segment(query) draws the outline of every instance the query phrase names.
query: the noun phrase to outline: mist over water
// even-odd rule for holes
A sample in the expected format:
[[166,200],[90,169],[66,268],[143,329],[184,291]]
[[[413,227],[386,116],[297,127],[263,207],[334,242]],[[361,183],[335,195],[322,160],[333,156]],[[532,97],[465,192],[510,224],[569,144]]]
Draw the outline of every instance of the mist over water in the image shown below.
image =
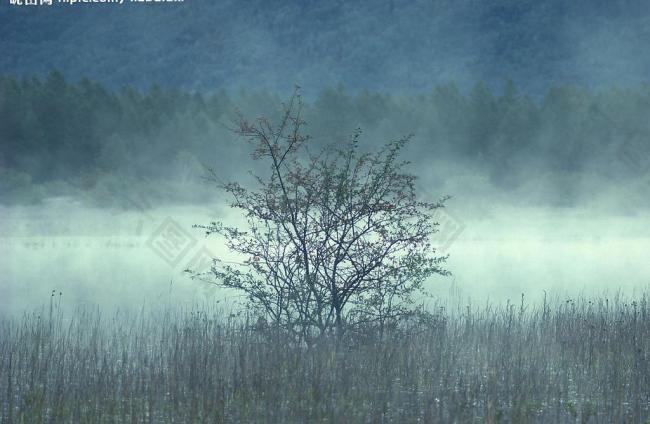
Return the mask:
[[[2,262],[0,309],[4,314],[15,315],[47,305],[54,289],[54,300],[67,309],[83,306],[111,310],[172,305],[189,307],[217,301],[225,307],[235,306],[237,293],[229,293],[188,277],[182,270],[189,268],[205,270],[211,256],[237,261],[224,249],[222,241],[216,237],[205,238],[201,230],[192,228],[192,224],[206,224],[220,216],[232,222],[238,220],[221,201],[203,205],[179,205],[139,210],[126,210],[90,207],[72,198],[53,198],[40,205],[2,207],[3,221],[0,246]],[[444,253],[450,255],[447,265],[453,276],[432,278],[427,288],[434,297],[425,302],[456,300],[478,304],[486,302],[520,302],[522,293],[530,303],[541,301],[545,293],[551,298],[621,294],[631,296],[647,288],[650,282],[650,263],[647,259],[650,243],[649,212],[640,212],[634,215],[597,213],[585,207],[555,208],[500,206],[487,207],[460,196],[451,201],[441,217],[440,237],[432,242]]]

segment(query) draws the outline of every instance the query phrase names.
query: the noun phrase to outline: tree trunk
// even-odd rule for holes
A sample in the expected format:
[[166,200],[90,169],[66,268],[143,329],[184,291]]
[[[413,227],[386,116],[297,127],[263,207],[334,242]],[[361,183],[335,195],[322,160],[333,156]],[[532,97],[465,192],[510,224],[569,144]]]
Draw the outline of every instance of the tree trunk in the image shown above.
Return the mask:
[[336,311],[336,320],[335,324],[336,326],[336,330],[337,344],[341,341],[345,331],[344,324],[342,318],[342,311],[338,309]]

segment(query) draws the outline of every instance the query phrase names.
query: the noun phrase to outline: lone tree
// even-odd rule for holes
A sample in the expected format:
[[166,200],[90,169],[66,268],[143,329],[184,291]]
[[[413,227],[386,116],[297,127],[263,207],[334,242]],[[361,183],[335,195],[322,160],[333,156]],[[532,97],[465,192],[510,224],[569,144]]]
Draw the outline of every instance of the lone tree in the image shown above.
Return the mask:
[[[271,170],[265,177],[254,174],[254,188],[247,188],[236,182],[223,183],[211,169],[210,178],[232,197],[231,207],[242,211],[245,224],[231,227],[220,222],[195,226],[206,230],[206,236],[216,233],[224,237],[226,246],[242,258],[242,263],[234,264],[215,259],[207,280],[222,287],[241,290],[262,321],[288,330],[300,340],[310,343],[328,334],[335,334],[340,338],[350,329],[373,326],[382,330],[388,324],[413,313],[414,294],[422,289],[423,282],[434,274],[449,274],[441,267],[447,256],[437,256],[429,237],[437,231],[432,212],[444,206],[445,197],[436,203],[418,201],[414,187],[416,177],[402,171],[406,163],[397,157],[411,136],[388,143],[375,153],[361,153],[359,146],[360,131],[356,132],[348,142],[325,148],[314,154],[308,148],[310,138],[303,134],[302,103],[299,93],[294,93],[276,124],[263,117],[251,122],[239,115],[234,132],[254,145],[253,158],[267,163]],[[193,274],[205,280],[206,274]]]

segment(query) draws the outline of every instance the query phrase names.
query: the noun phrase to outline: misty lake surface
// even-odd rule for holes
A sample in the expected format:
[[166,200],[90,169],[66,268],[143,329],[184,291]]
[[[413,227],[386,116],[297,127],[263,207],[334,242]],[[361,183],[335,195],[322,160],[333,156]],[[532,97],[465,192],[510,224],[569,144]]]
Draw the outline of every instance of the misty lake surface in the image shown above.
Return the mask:
[[[219,206],[183,206],[148,209],[120,210],[85,207],[70,198],[49,199],[44,205],[0,207],[0,312],[11,315],[49,304],[52,291],[65,307],[90,306],[111,310],[163,304],[194,305],[219,300],[223,306],[234,305],[238,299],[237,295],[189,278],[183,271],[188,268],[201,271],[209,269],[211,256],[237,261],[225,251],[222,240],[215,237],[205,238],[201,229],[192,228],[192,224],[206,224],[220,216],[227,220],[237,220],[227,209]],[[519,302],[523,293],[529,302],[538,302],[546,292],[551,299],[574,296],[635,295],[648,288],[650,283],[650,242],[649,213],[609,215],[595,214],[586,209],[505,207],[486,209],[456,206],[440,216],[441,234],[434,244],[450,255],[447,265],[453,276],[433,278],[428,287],[433,295],[443,300],[451,296],[480,304],[488,300],[495,302]]]

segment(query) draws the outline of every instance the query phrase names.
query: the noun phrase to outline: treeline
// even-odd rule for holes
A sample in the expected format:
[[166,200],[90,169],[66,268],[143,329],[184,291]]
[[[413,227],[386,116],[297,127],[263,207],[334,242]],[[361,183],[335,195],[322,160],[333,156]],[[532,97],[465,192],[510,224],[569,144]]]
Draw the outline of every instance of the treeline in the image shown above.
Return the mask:
[[[381,141],[410,133],[417,135],[412,151],[415,162],[423,164],[439,161],[473,169],[485,175],[498,187],[512,188],[542,173],[555,172],[596,174],[608,178],[627,178],[644,174],[650,149],[647,136],[650,132],[650,85],[596,91],[578,86],[552,86],[542,98],[531,98],[509,82],[497,93],[478,82],[470,91],[464,93],[452,84],[442,84],[419,96],[403,96],[372,92],[351,93],[342,87],[324,89],[306,100],[305,113],[309,131],[318,142],[346,137],[357,127],[363,128],[366,142]],[[0,162],[2,177],[0,188],[5,200],[31,187],[73,187],[90,190],[105,176],[167,180],[178,175],[189,162],[203,161],[217,166],[227,175],[238,172],[236,159],[241,153],[228,126],[237,111],[251,117],[276,113],[284,98],[270,93],[217,91],[210,93],[192,93],[154,86],[144,92],[128,87],[115,91],[87,79],[71,82],[57,71],[44,78],[18,79],[10,76],[0,77]],[[48,195],[46,188],[40,195]]]

